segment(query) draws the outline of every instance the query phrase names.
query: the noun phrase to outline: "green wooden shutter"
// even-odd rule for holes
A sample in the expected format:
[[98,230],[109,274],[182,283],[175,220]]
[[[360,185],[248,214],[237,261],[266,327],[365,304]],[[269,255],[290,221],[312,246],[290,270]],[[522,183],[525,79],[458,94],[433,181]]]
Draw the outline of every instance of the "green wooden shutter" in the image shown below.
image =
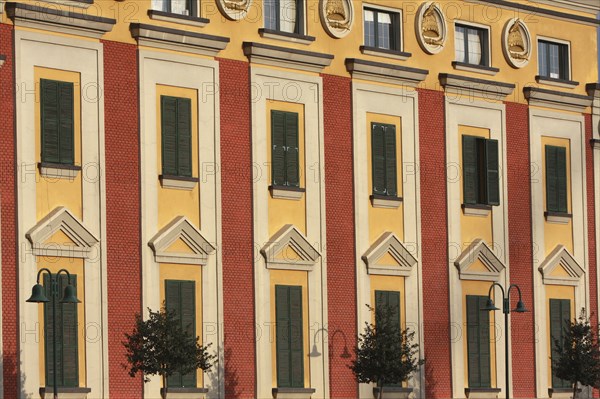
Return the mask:
[[566,147],[556,147],[556,176],[557,198],[557,208],[558,212],[568,212],[567,199],[567,182]]
[[[401,328],[400,301],[400,292],[396,291],[383,291],[375,290],[375,307],[379,308],[382,306],[388,306],[397,310],[397,311],[394,315],[394,319],[392,322],[396,327],[399,331]],[[383,386],[392,387],[402,387],[401,383],[389,384],[391,383],[387,383]],[[378,321],[377,314],[375,324],[377,325]]]
[[479,296],[467,295],[467,339],[468,361],[468,379],[470,388],[489,388],[491,385],[491,358],[490,337],[489,312],[481,310],[485,305],[488,298],[485,296]]
[[380,124],[372,123],[371,127],[372,131],[372,139],[371,143],[372,147],[372,170],[373,194],[378,195],[386,195],[386,158],[385,135],[385,127]]
[[499,156],[498,145],[498,140],[487,139],[485,142],[486,170],[487,200],[487,205],[500,205],[499,182],[499,164],[498,160]]
[[303,338],[302,301],[302,292],[300,286],[293,286],[289,288],[290,296],[290,337],[291,359],[291,377],[292,387],[304,387],[304,374],[303,365],[304,361]]
[[299,149],[298,126],[298,113],[285,112],[285,143],[286,149],[285,153],[286,163],[286,182],[288,186],[295,187],[299,187]]
[[551,211],[558,212],[558,193],[557,170],[556,147],[545,145],[545,151],[546,193],[546,201],[547,211]]
[[72,165],[74,162],[74,102],[73,83],[63,82],[59,82],[58,89],[59,95],[58,99],[59,109],[59,155],[60,163]]
[[272,165],[272,186],[281,186],[285,185],[286,179],[285,175],[286,169],[285,134],[285,113],[280,111],[271,111],[271,133],[272,153],[272,157],[271,161]]
[[41,111],[41,120],[42,162],[56,163],[60,163],[59,150],[59,130],[58,83],[59,82],[41,79],[40,83],[41,93],[41,103],[40,107]]
[[[551,356],[552,360],[556,359],[557,353],[555,347],[554,340],[557,339],[562,343],[564,336],[564,329],[569,325],[571,317],[570,310],[571,309],[570,300],[560,299],[550,299],[549,303],[550,311],[550,325],[551,347],[552,347]],[[552,388],[571,388],[570,383],[557,377],[552,373]]]
[[385,173],[386,195],[391,196],[397,196],[397,170],[396,147],[396,129],[394,125],[385,125]]
[[463,202],[466,204],[477,204],[478,202],[479,183],[478,172],[477,141],[477,137],[464,135],[462,137],[463,173]]
[[304,360],[302,308],[302,292],[300,286],[288,286],[276,285],[276,335],[277,381],[278,387],[285,388],[290,387],[295,388],[300,387],[304,387],[304,375],[303,364]]
[[[56,335],[57,359],[57,382],[60,387],[77,387],[79,383],[78,344],[77,304],[63,304],[59,302],[56,305],[56,320],[57,324]],[[46,288],[46,295],[51,301],[44,304],[44,325],[45,347],[45,365],[47,386],[54,379],[53,350],[52,344],[54,331],[52,323],[52,301],[61,301],[65,288],[68,283],[67,276],[61,275],[58,282],[58,299],[52,294],[51,289],[50,276],[44,275],[44,285]],[[77,275],[71,275],[71,284],[77,289],[76,279]]]
[[484,311],[480,310],[485,307],[488,297],[486,296],[478,296],[479,322],[479,352],[480,382],[482,387],[491,387],[491,355],[490,332],[489,311]]
[[177,150],[178,146],[177,139],[177,98],[166,96],[161,96],[161,130],[162,152],[162,175],[177,175],[178,171],[178,167]]
[[177,98],[177,172],[177,176],[192,177],[192,161],[191,118],[191,100],[188,98]]

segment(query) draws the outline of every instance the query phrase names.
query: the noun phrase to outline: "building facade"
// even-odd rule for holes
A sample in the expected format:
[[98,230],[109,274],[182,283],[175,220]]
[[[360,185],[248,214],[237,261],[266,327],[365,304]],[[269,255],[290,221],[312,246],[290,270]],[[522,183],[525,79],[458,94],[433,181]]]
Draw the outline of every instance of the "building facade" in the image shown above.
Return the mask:
[[[600,7],[596,1],[498,0],[431,1],[349,0],[33,0],[0,2],[0,145],[1,385],[4,398],[50,397],[52,381],[57,376],[61,398],[158,398],[163,387],[159,378],[130,377],[125,368],[124,334],[133,330],[135,315],[166,305],[219,359],[211,371],[172,376],[166,384],[171,398],[371,398],[374,384],[358,384],[349,368],[358,335],[373,316],[366,305],[390,304],[396,309],[399,326],[413,330],[424,365],[408,381],[386,393],[386,398],[497,398],[509,393],[516,398],[567,398],[571,389],[552,374],[552,338],[559,338],[564,321],[576,317],[582,308],[597,324],[600,227],[600,106],[597,30]],[[489,298],[502,305],[502,292],[491,284],[519,285],[510,291],[512,308],[521,300],[529,312],[511,314],[509,331],[505,331],[502,312],[481,312]],[[44,267],[53,275],[65,268],[71,276],[58,278],[58,289],[72,284],[81,303],[59,304],[54,323],[49,279]],[[26,303],[38,281],[51,299],[47,304]],[[58,341],[56,360],[49,347]]]

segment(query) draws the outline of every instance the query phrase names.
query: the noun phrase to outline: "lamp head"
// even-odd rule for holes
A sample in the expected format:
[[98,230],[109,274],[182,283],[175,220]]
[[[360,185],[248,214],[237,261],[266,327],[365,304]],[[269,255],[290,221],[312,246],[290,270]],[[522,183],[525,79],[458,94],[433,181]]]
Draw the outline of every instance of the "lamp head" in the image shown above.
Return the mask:
[[480,310],[485,311],[493,311],[498,310],[500,309],[496,307],[492,299],[490,298],[488,298],[485,307]]
[[59,302],[64,303],[80,303],[80,302],[77,298],[75,292],[75,287],[70,284],[66,286],[64,291],[64,295],[61,301]]
[[313,344],[313,346],[312,350],[309,355],[311,357],[317,357],[321,356],[321,354],[318,350],[316,344]]
[[528,311],[525,306],[521,300],[519,300],[516,307],[513,311],[514,312],[521,313],[528,312]]
[[35,284],[32,289],[32,294],[30,298],[26,300],[26,302],[35,303],[43,303],[50,302],[50,301],[46,296],[44,292],[44,287],[40,284]]

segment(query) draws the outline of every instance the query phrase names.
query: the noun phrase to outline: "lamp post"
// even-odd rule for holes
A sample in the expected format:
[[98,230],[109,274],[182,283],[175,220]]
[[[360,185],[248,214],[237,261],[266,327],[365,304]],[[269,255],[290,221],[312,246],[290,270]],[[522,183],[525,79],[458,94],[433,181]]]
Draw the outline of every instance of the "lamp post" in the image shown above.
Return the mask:
[[513,288],[517,289],[519,296],[516,308],[512,312],[523,313],[528,311],[523,304],[521,292],[519,286],[515,284],[511,284],[505,292],[504,288],[498,283],[494,282],[490,287],[488,295],[488,299],[485,307],[480,310],[483,311],[491,311],[500,310],[494,304],[494,302],[491,296],[495,286],[499,287],[502,293],[503,301],[503,311],[505,318],[505,363],[506,385],[506,398],[510,399],[509,392],[509,336],[508,325],[509,315],[511,311],[510,308],[510,293]]
[[46,303],[51,301],[46,296],[44,292],[44,288],[40,283],[40,277],[43,272],[46,272],[49,276],[51,289],[50,294],[53,299],[52,302],[53,337],[52,341],[53,359],[53,395],[54,399],[58,399],[57,386],[57,365],[56,332],[56,303],[58,299],[58,284],[60,275],[63,273],[67,275],[68,283],[64,290],[64,295],[60,302],[62,304],[67,303],[76,304],[81,302],[76,298],[75,287],[71,285],[71,275],[67,270],[63,269],[59,270],[54,276],[48,268],[43,268],[38,271],[36,282],[32,289],[32,296],[25,302],[36,303]]

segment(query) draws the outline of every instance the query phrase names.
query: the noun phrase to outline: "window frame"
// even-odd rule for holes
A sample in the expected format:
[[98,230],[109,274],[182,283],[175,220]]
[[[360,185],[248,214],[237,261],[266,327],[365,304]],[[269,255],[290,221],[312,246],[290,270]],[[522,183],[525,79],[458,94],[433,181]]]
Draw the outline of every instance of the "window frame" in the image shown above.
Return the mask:
[[[571,43],[568,41],[542,36],[537,36],[537,44],[536,51],[538,52],[537,59],[538,66],[537,68],[538,76],[547,79],[570,81],[572,76],[571,53]],[[559,46],[559,77],[557,78],[550,76],[550,71],[549,52],[547,52],[546,58],[548,69],[548,75],[542,74],[542,70],[540,45],[541,43],[557,45]],[[567,58],[562,60],[560,60],[561,55]],[[566,72],[563,76],[563,68],[567,69]],[[565,51],[560,51],[561,49]]]
[[[493,352],[491,339],[490,316],[490,312],[482,310],[481,309],[485,304],[489,297],[484,295],[473,295],[467,294],[465,300],[466,307],[465,310],[467,317],[466,324],[467,354],[467,376],[469,388],[482,389],[480,388],[487,389],[492,388],[492,352]],[[474,356],[477,360],[478,366],[477,370],[480,374],[478,384],[471,378],[475,379],[471,369],[469,366],[470,362],[471,353],[470,349],[473,345],[470,335],[472,325],[469,321],[469,298],[478,298],[477,337],[477,344],[478,350]],[[480,349],[482,345],[480,340],[483,333],[482,330],[481,315],[486,314],[488,322],[487,327],[488,347],[489,353],[488,382],[482,382],[481,375],[481,359],[481,353]]]
[[[276,361],[275,368],[276,372],[277,388],[305,388],[305,375],[304,360],[305,352],[304,347],[305,343],[304,318],[304,295],[302,285],[275,284],[275,310],[276,334],[275,341],[276,352],[275,357]],[[299,323],[301,332],[300,343],[301,360],[298,366],[300,371],[301,379],[297,384],[293,379],[293,359],[291,354],[293,341],[293,327],[291,324],[295,321],[289,316],[289,324],[286,329],[282,330],[288,332],[288,339],[287,343],[290,348],[289,371],[289,376],[290,383],[286,384],[282,382],[279,370],[280,346],[280,338],[279,334],[282,327],[278,325],[278,316],[281,305],[277,299],[280,288],[287,290],[289,313],[291,316],[291,302],[292,290],[300,293],[300,316]],[[294,322],[298,323],[298,319]]]
[[[500,143],[497,139],[488,138],[466,134],[462,134],[461,138],[462,160],[461,158],[462,178],[462,182],[463,206],[471,207],[484,206],[486,207],[499,206],[501,202],[500,167]],[[466,173],[468,173],[465,163],[465,138],[476,139],[475,170],[476,176],[475,178],[477,185],[475,192],[476,198],[475,202],[467,201],[467,182]],[[494,141],[497,148],[496,160],[497,188],[498,202],[490,201],[490,174],[494,170],[489,168],[488,147]]]
[[186,8],[190,12],[187,14],[177,13],[172,11],[172,4],[173,0],[160,0],[160,3],[164,6],[159,9],[154,7],[156,3],[153,2],[157,0],[152,0],[152,10],[163,12],[177,16],[200,17],[199,12],[200,9],[199,4],[199,0],[186,0],[186,7],[188,4],[190,9]]
[[[194,179],[193,174],[194,174],[193,143],[193,135],[195,134],[193,120],[193,114],[194,110],[192,108],[193,102],[191,98],[185,97],[178,97],[164,94],[160,96],[160,126],[161,148],[161,176],[188,179]],[[176,150],[175,159],[176,165],[176,169],[175,173],[165,173],[165,133],[163,127],[164,120],[163,119],[165,110],[163,108],[165,99],[176,99],[175,122],[176,130],[175,134]],[[188,147],[189,155],[189,174],[187,170],[183,173],[180,172],[180,154],[179,139],[178,107],[180,101],[184,101],[189,102],[189,130],[190,130]]]
[[[384,51],[403,52],[403,40],[404,35],[403,28],[402,10],[370,4],[364,4],[362,13],[363,23],[363,45],[367,48],[375,49],[379,51]],[[377,15],[380,13],[390,14],[392,33],[390,37],[390,48],[383,48],[378,45],[378,30]],[[366,22],[365,13],[367,11],[374,12],[374,35],[375,41],[374,45],[368,45],[366,42],[366,31],[365,26]]]
[[[546,212],[556,214],[569,214],[569,184],[568,167],[569,155],[566,147],[557,145],[545,144],[543,153],[544,159],[545,171],[544,169],[546,204]],[[558,157],[556,160],[555,169],[555,185],[556,183],[555,194],[556,208],[551,210],[550,203],[550,187],[549,173],[548,150],[552,149],[556,151],[561,149],[564,150],[564,173],[562,185],[559,174],[561,171],[558,170]],[[564,190],[564,209],[561,205],[560,199],[561,193],[561,189]]]
[[[454,26],[455,62],[462,63],[468,65],[491,68],[491,45],[490,41],[491,33],[491,29],[489,26],[456,20]],[[480,43],[482,43],[481,50],[481,61],[477,64],[469,61],[468,58],[469,54],[468,37],[468,29],[478,30]],[[466,29],[463,41],[464,46],[462,48],[465,53],[465,60],[461,61],[457,60],[456,36],[457,28],[460,27]]]
[[[76,131],[75,127],[77,114],[75,116],[75,83],[68,81],[64,81],[53,79],[40,78],[40,85],[39,109],[40,113],[40,153],[41,163],[43,164],[71,167],[75,166],[75,157],[76,153],[75,144],[75,137]],[[56,122],[57,126],[57,160],[49,160],[46,151],[47,143],[47,138],[45,132],[45,115],[46,113],[44,104],[45,102],[44,87],[46,83],[57,84]],[[71,94],[71,102],[70,106],[71,110],[70,131],[70,145],[71,149],[70,160],[65,160],[61,159],[61,136],[62,132],[61,113],[61,86],[70,86]]]
[[[555,354],[554,339],[552,332],[553,328],[552,311],[552,303],[554,302],[558,304],[562,315],[563,306],[567,301],[568,307],[569,319],[563,319],[563,325],[559,332],[559,340],[562,340],[563,336],[563,332],[562,328],[564,328],[568,322],[570,322],[573,317],[571,313],[571,299],[559,298],[549,298],[548,303],[548,307],[549,333],[551,349],[550,360],[551,358],[550,366],[552,370],[553,365],[552,358]],[[550,383],[553,389],[571,388],[569,381],[562,380],[555,376],[551,370],[551,375],[552,377]],[[557,383],[557,386],[554,384]]]
[[[371,139],[371,166],[372,196],[381,198],[392,199],[398,198],[399,189],[398,178],[398,141],[399,137],[397,137],[398,131],[397,126],[394,124],[377,122],[373,121],[371,124],[370,141]],[[395,177],[395,193],[390,194],[388,184],[388,175],[387,164],[388,166],[387,141],[385,135],[385,133],[383,138],[384,170],[385,193],[381,193],[375,192],[375,173],[375,150],[374,129],[378,124],[386,129],[392,127],[394,128],[394,164],[393,162]]]
[[294,32],[281,31],[281,15],[282,11],[281,6],[281,0],[270,0],[275,3],[277,12],[275,20],[275,27],[267,27],[267,23],[266,12],[267,8],[263,2],[264,11],[263,12],[263,28],[266,30],[284,34],[298,35],[303,36],[307,34],[306,17],[306,8],[305,0],[294,0],[296,7],[296,18]]
[[[271,180],[270,178],[271,187],[296,190],[301,190],[301,185],[300,172],[302,160],[300,158],[300,114],[296,112],[272,109],[269,116],[271,121],[270,131],[271,135]],[[275,141],[274,116],[277,112],[284,115],[295,115],[297,123],[296,124],[296,138],[295,147],[297,150],[297,163],[295,172],[296,176],[297,184],[290,184],[290,180],[288,176],[289,168],[288,153],[290,146],[287,142],[287,130],[284,129],[283,136],[283,141],[285,142],[284,149],[284,180],[283,184],[276,184],[274,180],[275,178],[275,168],[274,153]]]

